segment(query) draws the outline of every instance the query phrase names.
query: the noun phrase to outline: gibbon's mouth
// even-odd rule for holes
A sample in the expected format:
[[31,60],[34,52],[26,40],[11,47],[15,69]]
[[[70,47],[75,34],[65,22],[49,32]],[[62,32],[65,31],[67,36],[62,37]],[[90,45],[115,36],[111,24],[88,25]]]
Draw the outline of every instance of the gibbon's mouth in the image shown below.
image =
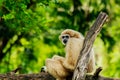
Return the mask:
[[64,42],[63,43],[66,45],[67,41],[66,39],[62,41]]

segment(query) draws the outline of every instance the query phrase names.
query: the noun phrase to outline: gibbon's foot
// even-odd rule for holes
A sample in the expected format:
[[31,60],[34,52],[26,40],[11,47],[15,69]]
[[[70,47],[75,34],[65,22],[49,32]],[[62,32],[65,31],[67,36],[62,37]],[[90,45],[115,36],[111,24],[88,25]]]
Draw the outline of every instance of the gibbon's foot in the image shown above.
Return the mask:
[[46,66],[42,66],[41,71],[42,72],[47,72],[47,67]]

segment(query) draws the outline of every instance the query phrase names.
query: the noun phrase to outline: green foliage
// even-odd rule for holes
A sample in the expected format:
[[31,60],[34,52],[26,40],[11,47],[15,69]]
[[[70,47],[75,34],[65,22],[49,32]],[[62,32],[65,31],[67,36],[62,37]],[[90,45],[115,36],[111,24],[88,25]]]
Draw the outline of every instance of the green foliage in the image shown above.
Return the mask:
[[21,65],[22,69],[19,73],[38,73],[43,65],[45,65],[45,59],[47,58],[51,58],[54,54],[58,54],[59,55],[64,56],[65,52],[64,51],[64,47],[59,40],[58,37],[62,30],[69,28],[72,29],[76,30],[80,32],[84,35],[86,34],[93,22],[94,22],[100,11],[105,11],[103,12],[109,13],[108,14],[110,18],[109,22],[105,25],[104,26],[100,34],[97,38],[94,45],[96,54],[96,58],[97,66],[102,66],[103,70],[102,75],[113,77],[120,77],[120,65],[119,67],[120,58],[119,54],[120,52],[120,48],[119,50],[120,44],[119,42],[120,38],[120,12],[119,14],[120,9],[119,6],[120,2],[117,0],[85,0],[75,0],[77,1],[71,0],[0,0],[0,55],[1,53],[0,60],[0,73],[5,73],[11,71]]

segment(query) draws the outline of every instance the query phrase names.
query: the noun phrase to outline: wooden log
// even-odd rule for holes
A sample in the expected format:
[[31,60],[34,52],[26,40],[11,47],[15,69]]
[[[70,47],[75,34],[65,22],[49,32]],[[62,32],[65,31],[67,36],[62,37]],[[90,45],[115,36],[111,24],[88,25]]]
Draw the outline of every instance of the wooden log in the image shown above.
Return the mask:
[[54,80],[56,79],[49,74],[44,72],[40,72],[42,73],[34,74],[0,74],[0,80]]
[[[5,74],[0,74],[0,80],[57,80],[55,78],[48,73],[44,72],[43,72],[36,74],[19,74],[11,73],[12,72]],[[111,78],[100,76],[99,75],[99,74],[102,69],[100,68],[98,68],[98,70],[97,68],[94,74],[95,75],[91,75],[87,74],[85,78],[85,80],[120,80],[120,79]],[[72,80],[72,76],[70,76],[66,79],[68,80]]]

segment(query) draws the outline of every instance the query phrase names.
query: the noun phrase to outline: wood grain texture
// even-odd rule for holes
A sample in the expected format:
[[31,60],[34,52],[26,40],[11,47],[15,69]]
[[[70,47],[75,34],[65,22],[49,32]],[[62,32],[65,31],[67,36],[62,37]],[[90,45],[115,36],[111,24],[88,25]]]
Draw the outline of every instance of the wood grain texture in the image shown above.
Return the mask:
[[86,75],[87,71],[87,65],[89,60],[90,52],[91,50],[96,37],[98,35],[102,28],[102,26],[106,21],[108,17],[108,15],[106,13],[102,12],[98,15],[98,16],[95,22],[88,32],[85,38],[82,49],[80,53],[80,55],[78,59],[77,65],[74,72],[73,77],[73,79],[71,80],[85,80]]

